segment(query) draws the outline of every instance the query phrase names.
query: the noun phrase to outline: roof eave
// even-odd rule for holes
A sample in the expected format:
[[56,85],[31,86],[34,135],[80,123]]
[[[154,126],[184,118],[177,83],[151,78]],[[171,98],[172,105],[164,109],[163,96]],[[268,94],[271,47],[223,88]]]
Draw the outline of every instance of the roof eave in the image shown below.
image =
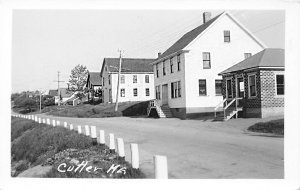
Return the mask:
[[188,50],[182,50],[184,49],[180,50],[166,56],[160,58],[149,64],[153,65],[156,64],[157,64],[157,63],[167,59],[176,55],[177,54],[182,53],[186,53],[190,51]]

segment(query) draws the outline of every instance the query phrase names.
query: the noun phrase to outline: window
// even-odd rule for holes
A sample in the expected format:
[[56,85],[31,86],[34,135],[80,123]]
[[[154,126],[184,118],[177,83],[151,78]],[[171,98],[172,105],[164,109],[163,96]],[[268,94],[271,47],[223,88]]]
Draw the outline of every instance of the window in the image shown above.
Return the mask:
[[156,64],[156,73],[157,79],[159,77],[159,73],[158,64]]
[[107,66],[105,66],[105,71],[107,71]]
[[156,95],[156,99],[159,100],[160,100],[160,86],[159,85],[155,87]]
[[215,95],[222,95],[222,80],[215,80]]
[[103,76],[103,86],[105,86],[105,78]]
[[145,90],[146,92],[146,96],[150,96],[150,92],[149,88],[146,88]]
[[149,75],[145,75],[145,83],[149,83]]
[[125,97],[125,89],[123,87],[120,92],[120,96],[123,97]]
[[135,97],[138,96],[138,92],[137,88],[134,88],[133,90],[133,94]]
[[137,75],[133,75],[133,83],[137,83]]
[[225,42],[229,43],[230,41],[230,31],[229,30],[225,30],[224,33],[224,42]]
[[173,73],[173,58],[174,57],[170,58],[170,72]]
[[245,59],[246,59],[252,56],[252,54],[250,53],[244,53],[244,55]]
[[206,88],[206,80],[204,79],[199,79],[199,95],[202,96],[206,96],[207,95]]
[[249,97],[255,97],[256,95],[256,80],[255,75],[252,75],[248,77],[249,91]]
[[165,61],[163,61],[163,75],[166,75],[165,66]]
[[171,85],[171,98],[174,98],[181,97],[181,86],[180,81],[176,81],[178,82],[172,82]]
[[122,85],[123,84],[125,83],[125,75],[121,75],[120,78],[121,76],[120,80]]
[[208,52],[203,52],[203,69],[210,69],[211,67],[210,53]]
[[178,71],[182,70],[181,69],[180,60],[180,55],[177,55],[177,63]]
[[110,86],[111,82],[111,75],[108,75],[108,83]]
[[232,98],[233,97],[232,86],[232,80],[231,79],[227,79],[226,82],[226,97],[228,98]]
[[284,95],[284,75],[276,75],[276,89],[277,95]]

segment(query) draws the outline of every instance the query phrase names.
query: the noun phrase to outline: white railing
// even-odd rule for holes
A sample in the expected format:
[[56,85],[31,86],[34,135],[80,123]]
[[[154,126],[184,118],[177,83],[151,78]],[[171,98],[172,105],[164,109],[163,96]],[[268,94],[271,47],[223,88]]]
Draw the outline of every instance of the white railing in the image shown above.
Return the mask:
[[224,106],[225,101],[227,104],[226,98],[224,99],[214,108],[214,113],[216,118],[216,113],[219,107]]
[[154,108],[156,109],[158,113],[161,112],[161,109],[156,99],[152,99],[154,100],[150,100],[148,105],[147,112],[148,117],[149,116],[151,109]]

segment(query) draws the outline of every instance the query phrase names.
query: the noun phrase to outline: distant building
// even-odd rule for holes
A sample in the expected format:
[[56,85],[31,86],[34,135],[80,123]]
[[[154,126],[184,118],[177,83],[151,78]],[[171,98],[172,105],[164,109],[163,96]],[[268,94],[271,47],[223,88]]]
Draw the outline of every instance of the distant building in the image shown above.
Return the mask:
[[[144,59],[122,58],[122,66],[120,80],[119,102],[134,101],[144,101],[154,99],[154,78],[153,69],[151,63],[155,59]],[[100,74],[102,78],[102,84],[103,92],[102,94],[104,103],[111,103],[116,102],[117,86],[118,82],[119,58],[104,58]]]
[[102,79],[100,75],[100,72],[88,72],[88,76],[87,80],[86,87],[88,91],[88,97],[89,101],[91,99],[98,98],[102,99]]
[[[66,88],[60,88],[60,98],[62,102],[64,102],[70,98],[73,94],[72,92],[68,91],[68,89]],[[55,104],[58,104],[59,99],[58,90],[49,90],[49,95],[54,96],[55,98]]]
[[[233,104],[233,109],[229,109],[231,113],[235,111],[242,117],[257,117],[262,118],[271,116],[282,115],[284,114],[284,96],[285,92],[284,73],[285,68],[284,57],[284,49],[274,49],[268,48],[248,58],[221,72],[223,87],[222,93],[224,99],[228,100],[228,102],[232,101],[236,98],[239,98]],[[235,110],[237,106],[238,110]]]
[[171,111],[172,115],[183,119],[188,118],[200,117],[209,115],[213,116],[215,107],[223,101],[222,90],[222,77],[217,74],[231,66],[258,52],[262,51],[266,46],[229,13],[225,12],[212,18],[209,12],[203,13],[203,24],[185,34],[162,54],[159,54],[158,58],[152,63],[155,75],[154,79],[155,83],[156,104],[154,104],[157,112],[164,111]]

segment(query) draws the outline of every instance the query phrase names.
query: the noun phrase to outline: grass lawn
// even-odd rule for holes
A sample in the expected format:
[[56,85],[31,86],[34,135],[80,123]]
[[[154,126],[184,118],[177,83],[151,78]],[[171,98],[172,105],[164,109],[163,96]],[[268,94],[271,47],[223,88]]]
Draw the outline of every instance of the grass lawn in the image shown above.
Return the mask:
[[108,117],[129,116],[145,116],[147,113],[148,100],[143,102],[125,102],[119,103],[118,111],[114,112],[115,104],[100,104],[96,105],[84,104],[76,106],[68,106],[70,105],[63,106],[57,107],[59,106],[55,106],[45,107],[42,112],[50,115],[68,117],[89,118],[97,118]]
[[272,133],[278,135],[284,135],[284,119],[276,119],[278,120],[273,120],[266,122],[260,122],[253,125],[248,128],[249,131],[255,132],[268,133]]
[[[12,117],[11,130],[11,158],[12,176],[14,177],[26,170],[31,169],[37,166],[47,166],[51,168],[43,177],[60,177],[99,178],[145,178],[144,174],[139,170],[133,169],[129,163],[119,158],[116,153],[110,153],[110,152],[107,146],[95,145],[91,138],[73,131],[60,127],[51,127],[44,124],[39,124],[32,121],[19,118]],[[85,168],[102,168],[92,172],[87,171],[77,172],[72,171],[64,172],[58,172],[59,165],[66,163],[66,168],[76,168],[81,163],[85,162],[89,161]],[[116,165],[120,165],[118,168],[126,167],[126,173],[122,172],[119,173],[115,172],[106,173],[113,164]]]

